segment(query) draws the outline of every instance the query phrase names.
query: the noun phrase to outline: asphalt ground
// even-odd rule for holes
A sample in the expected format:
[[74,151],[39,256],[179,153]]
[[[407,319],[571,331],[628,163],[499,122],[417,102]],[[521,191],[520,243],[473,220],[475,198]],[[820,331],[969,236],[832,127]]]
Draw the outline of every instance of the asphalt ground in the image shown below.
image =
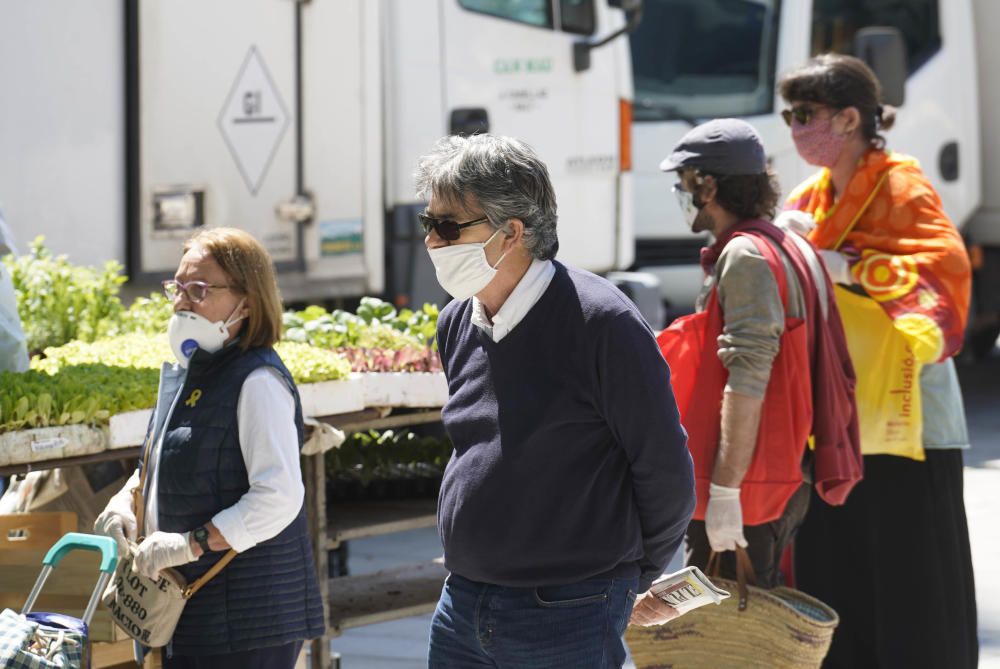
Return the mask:
[[1000,669],[1000,350],[995,349],[992,356],[982,361],[964,361],[958,368],[963,391],[972,448],[965,456],[965,496],[976,581],[980,645],[980,668]]

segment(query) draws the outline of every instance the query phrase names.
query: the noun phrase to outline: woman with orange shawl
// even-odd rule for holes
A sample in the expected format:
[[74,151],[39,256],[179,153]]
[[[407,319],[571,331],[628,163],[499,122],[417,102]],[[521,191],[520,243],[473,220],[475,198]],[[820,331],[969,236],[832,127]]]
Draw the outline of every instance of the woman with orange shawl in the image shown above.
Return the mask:
[[831,507],[815,496],[796,542],[796,585],[834,606],[842,619],[824,667],[924,667],[975,668],[978,662],[975,593],[963,496],[962,449],[969,447],[961,395],[952,357],[961,347],[969,303],[971,270],[962,239],[942,209],[941,200],[913,158],[885,150],[879,131],[891,128],[896,110],[880,105],[880,85],[864,62],[849,56],[825,54],[783,77],[778,88],[789,107],[783,113],[801,158],[822,169],[793,190],[785,208],[810,213],[816,225],[807,236],[820,250],[834,283],[850,351],[858,376],[857,398],[865,476],[842,507]]

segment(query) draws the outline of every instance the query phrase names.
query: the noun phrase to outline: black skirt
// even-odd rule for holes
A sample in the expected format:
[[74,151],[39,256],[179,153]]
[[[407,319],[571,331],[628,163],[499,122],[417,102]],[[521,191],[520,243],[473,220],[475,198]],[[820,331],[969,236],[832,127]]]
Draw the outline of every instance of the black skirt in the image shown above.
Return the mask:
[[978,662],[977,620],[974,581],[963,493],[962,451],[956,449],[926,451],[926,462],[885,455],[864,456],[864,480],[854,489],[843,507],[830,507],[815,495],[795,543],[796,586],[832,606],[841,616],[824,669],[919,668],[976,669]]

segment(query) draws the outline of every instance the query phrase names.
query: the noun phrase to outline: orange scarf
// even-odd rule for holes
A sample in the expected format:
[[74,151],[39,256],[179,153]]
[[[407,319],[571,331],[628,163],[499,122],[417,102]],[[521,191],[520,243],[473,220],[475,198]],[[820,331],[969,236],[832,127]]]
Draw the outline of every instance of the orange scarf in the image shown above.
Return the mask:
[[844,251],[852,260],[850,270],[865,292],[880,304],[898,330],[910,340],[919,340],[929,362],[943,360],[958,352],[962,344],[970,297],[971,268],[963,240],[943,210],[940,198],[920,169],[916,160],[905,155],[872,149],[863,157],[840,199],[834,203],[830,171],[824,168],[797,187],[786,201],[785,209],[798,209],[812,214],[818,226],[808,237],[818,248]]

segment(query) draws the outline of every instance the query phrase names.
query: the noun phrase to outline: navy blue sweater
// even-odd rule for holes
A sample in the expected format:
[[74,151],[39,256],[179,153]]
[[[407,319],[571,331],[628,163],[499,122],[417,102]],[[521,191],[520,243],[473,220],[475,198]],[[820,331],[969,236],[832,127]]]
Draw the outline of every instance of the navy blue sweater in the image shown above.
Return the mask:
[[450,302],[440,315],[437,337],[451,396],[443,410],[443,422],[456,448],[446,470],[438,503],[438,524],[448,570],[472,580],[508,586],[559,585],[599,575],[640,575],[640,592],[659,575],[683,539],[695,502],[692,466],[669,381],[669,372],[652,333],[634,306],[615,287],[600,277],[556,263],[556,272],[546,292],[510,334],[496,343],[470,321],[471,300]]

